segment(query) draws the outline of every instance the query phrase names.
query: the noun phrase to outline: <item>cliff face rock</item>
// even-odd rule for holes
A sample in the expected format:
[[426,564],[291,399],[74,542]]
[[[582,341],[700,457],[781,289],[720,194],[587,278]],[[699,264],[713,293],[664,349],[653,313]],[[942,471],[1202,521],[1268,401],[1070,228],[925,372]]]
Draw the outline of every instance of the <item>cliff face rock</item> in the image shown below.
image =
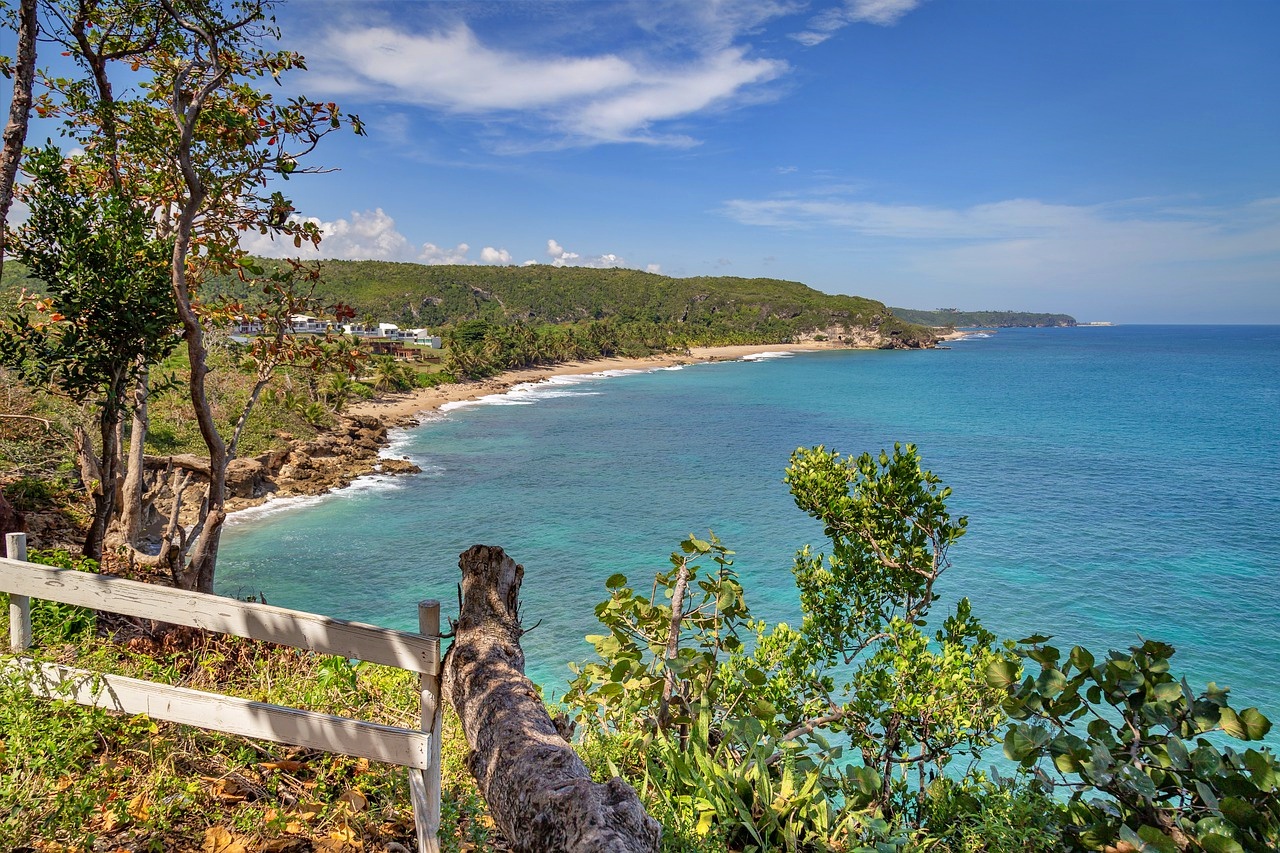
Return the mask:
[[294,442],[289,449],[262,455],[255,460],[245,460],[237,488],[231,488],[231,471],[228,472],[228,484],[234,497],[233,508],[252,506],[268,496],[316,495],[347,486],[356,478],[371,473],[396,474],[417,473],[420,469],[411,462],[401,459],[379,459],[379,453],[388,442],[387,427],[379,418],[365,416],[349,416],[341,419],[332,431],[305,442]]
[[[383,459],[378,455],[388,442],[387,426],[378,418],[363,416],[343,417],[332,430],[305,442],[284,434],[278,437],[291,441],[288,446],[251,458],[239,458],[229,462],[227,474],[228,509],[233,511],[257,505],[272,497],[317,495],[348,486],[356,478],[372,473],[394,475],[420,472],[418,466],[405,459]],[[186,454],[167,457],[147,457],[147,470],[162,477],[175,468],[192,473],[192,480],[184,495],[184,520],[195,512],[200,503],[202,489],[208,478],[208,461],[202,457]],[[167,506],[172,497],[162,488],[157,506]]]
[[894,329],[887,330],[877,326],[835,326],[814,330],[797,338],[802,341],[825,340],[834,344],[863,349],[912,349],[933,348],[937,342],[936,337],[922,329],[920,334]]

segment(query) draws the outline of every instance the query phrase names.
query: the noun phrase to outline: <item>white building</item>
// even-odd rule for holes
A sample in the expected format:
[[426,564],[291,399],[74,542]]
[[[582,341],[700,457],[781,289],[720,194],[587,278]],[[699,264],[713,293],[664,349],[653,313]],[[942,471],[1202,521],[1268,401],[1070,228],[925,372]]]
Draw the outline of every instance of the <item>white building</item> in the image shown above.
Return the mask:
[[313,333],[322,334],[328,330],[329,326],[329,322],[307,315],[300,315],[291,315],[290,320],[290,327],[293,332],[298,333]]

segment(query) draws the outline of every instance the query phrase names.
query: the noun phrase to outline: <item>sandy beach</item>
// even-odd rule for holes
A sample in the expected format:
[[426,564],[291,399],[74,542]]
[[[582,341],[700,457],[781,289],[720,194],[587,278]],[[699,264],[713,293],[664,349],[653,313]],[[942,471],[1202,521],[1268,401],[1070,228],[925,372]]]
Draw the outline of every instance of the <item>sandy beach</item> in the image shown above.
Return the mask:
[[421,413],[435,410],[446,403],[477,399],[484,396],[502,393],[519,384],[539,382],[556,376],[589,374],[612,370],[643,370],[673,365],[730,360],[767,352],[793,352],[845,348],[841,345],[824,342],[804,342],[788,344],[751,345],[691,348],[688,354],[662,354],[644,358],[627,358],[619,357],[567,363],[505,372],[491,379],[453,384],[400,394],[385,395],[375,400],[364,401],[348,406],[346,414],[377,417],[389,425],[402,424]]

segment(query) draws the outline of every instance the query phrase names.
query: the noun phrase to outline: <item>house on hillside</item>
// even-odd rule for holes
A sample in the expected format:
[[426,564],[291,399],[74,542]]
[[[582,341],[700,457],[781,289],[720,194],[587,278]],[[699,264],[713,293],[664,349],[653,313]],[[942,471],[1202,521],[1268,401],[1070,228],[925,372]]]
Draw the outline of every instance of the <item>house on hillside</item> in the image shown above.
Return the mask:
[[389,355],[399,360],[415,362],[440,362],[440,356],[397,341],[387,340],[371,340],[368,345],[370,353],[374,355]]
[[327,321],[323,320],[307,315],[298,314],[290,316],[290,328],[293,333],[302,333],[323,334],[329,329],[330,325]]

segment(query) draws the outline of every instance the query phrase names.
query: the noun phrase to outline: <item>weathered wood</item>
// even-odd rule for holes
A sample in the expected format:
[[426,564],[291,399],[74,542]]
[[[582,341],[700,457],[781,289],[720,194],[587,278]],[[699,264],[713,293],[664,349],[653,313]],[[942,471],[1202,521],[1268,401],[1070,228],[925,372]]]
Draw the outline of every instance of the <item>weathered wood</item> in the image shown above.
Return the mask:
[[[430,733],[430,767],[424,770],[409,769],[409,779],[420,853],[439,853],[439,840],[441,791],[440,742],[442,727],[440,697],[440,679],[438,675],[421,675],[420,680],[420,717],[422,731]],[[438,637],[440,624],[440,603],[434,600],[426,600],[418,604],[420,634],[429,637]]]
[[146,681],[18,658],[0,663],[0,670],[19,670],[26,678],[32,692],[45,698],[64,700],[130,714],[143,714],[156,719],[221,731],[242,736],[344,754],[420,769],[428,768],[431,760],[431,737],[427,733]]
[[54,568],[0,558],[0,591],[198,628],[392,666],[430,676],[439,673],[439,639],[252,602],[245,602],[219,596],[137,582],[115,577]]
[[524,570],[497,547],[477,545],[460,555],[462,610],[454,626],[455,638],[443,666],[444,693],[457,711],[469,745],[468,765],[487,801],[492,818],[517,853],[657,853],[662,827],[646,814],[634,790],[618,777],[603,785],[592,782],[586,766],[557,731],[536,689],[525,675],[517,601]]
[[[10,647],[15,651],[23,651],[32,645],[32,631],[30,598],[24,595],[10,594],[9,610],[10,632]],[[26,535],[22,533],[10,533],[5,535],[6,552],[13,561],[26,563],[27,555]],[[6,591],[1,586],[0,591]]]

